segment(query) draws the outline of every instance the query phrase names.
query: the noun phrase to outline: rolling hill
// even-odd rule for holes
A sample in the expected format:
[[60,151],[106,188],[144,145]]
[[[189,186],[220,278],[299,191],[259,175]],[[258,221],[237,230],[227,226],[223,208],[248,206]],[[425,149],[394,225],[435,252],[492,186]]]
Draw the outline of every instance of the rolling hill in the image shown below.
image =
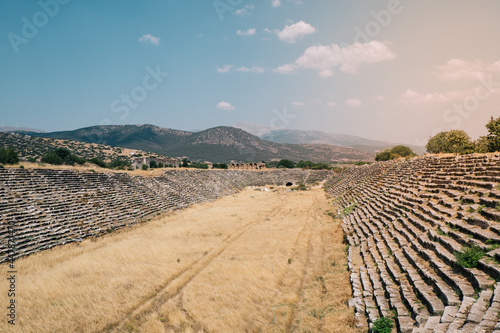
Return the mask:
[[35,136],[95,143],[125,148],[138,149],[168,156],[180,157],[186,156],[191,160],[198,160],[215,162],[244,161],[258,161],[287,158],[296,161],[303,159],[319,162],[354,161],[364,160],[368,161],[373,160],[373,155],[353,148],[321,144],[296,144],[278,143],[265,140],[237,128],[221,126],[198,132],[191,132],[158,127],[151,125],[107,125],[105,126],[95,126],[69,131],[45,133],[25,133]]
[[[312,131],[281,129],[273,129],[249,123],[240,122],[233,125],[234,126],[256,135],[262,139],[279,143],[306,144],[323,144],[353,148],[373,154],[377,152],[401,144],[398,143],[373,140],[351,135],[335,134],[318,131]],[[416,154],[423,154],[425,151],[423,147],[404,144],[411,148]]]

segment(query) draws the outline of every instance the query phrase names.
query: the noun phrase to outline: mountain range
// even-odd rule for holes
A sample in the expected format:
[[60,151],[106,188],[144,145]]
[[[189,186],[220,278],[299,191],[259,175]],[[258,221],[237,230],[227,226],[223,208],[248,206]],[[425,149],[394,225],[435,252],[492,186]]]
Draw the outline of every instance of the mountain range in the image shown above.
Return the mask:
[[233,161],[267,161],[275,159],[308,160],[325,163],[355,161],[372,161],[375,154],[354,148],[317,142],[312,144],[306,143],[291,143],[275,142],[258,137],[239,128],[221,126],[197,132],[193,132],[164,128],[148,124],[144,125],[115,125],[95,126],[69,131],[50,132],[46,133],[26,131],[17,132],[34,136],[77,141],[141,150],[174,157],[186,157],[193,161],[228,162]]

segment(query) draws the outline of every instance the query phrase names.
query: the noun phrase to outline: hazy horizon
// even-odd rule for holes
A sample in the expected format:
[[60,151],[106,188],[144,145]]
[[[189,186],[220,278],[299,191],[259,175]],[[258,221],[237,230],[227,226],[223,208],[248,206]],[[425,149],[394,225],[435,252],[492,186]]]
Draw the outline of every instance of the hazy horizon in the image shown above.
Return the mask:
[[374,140],[423,145],[430,136],[441,130],[463,129],[474,139],[486,133],[485,125],[491,116],[500,117],[500,45],[494,42],[500,27],[500,3],[490,0],[475,1],[451,0],[429,3],[393,0],[364,2],[294,0],[182,2],[151,1],[146,4],[129,1],[95,1],[43,0],[39,2],[5,2],[0,5],[0,29],[4,37],[0,43],[0,94],[1,124],[7,127],[25,127],[49,131],[69,130],[101,124],[148,124],[182,130],[205,129],[245,122],[273,128],[322,131],[328,133],[352,135]]

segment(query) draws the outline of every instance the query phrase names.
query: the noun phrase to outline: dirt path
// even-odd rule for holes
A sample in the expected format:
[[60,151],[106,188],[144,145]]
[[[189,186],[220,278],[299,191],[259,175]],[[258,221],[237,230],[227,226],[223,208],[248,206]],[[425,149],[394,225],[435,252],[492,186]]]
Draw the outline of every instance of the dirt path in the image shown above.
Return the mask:
[[[19,332],[315,332],[352,332],[353,315],[346,304],[351,295],[340,222],[325,213],[335,210],[327,201],[323,190],[297,191],[276,188],[270,191],[257,191],[248,189],[237,195],[226,197],[214,202],[194,206],[128,230],[122,230],[96,240],[61,247],[19,260],[16,264],[19,273],[19,320],[17,328]],[[0,265],[0,271],[5,274],[6,267]],[[7,287],[2,280],[0,288]]]

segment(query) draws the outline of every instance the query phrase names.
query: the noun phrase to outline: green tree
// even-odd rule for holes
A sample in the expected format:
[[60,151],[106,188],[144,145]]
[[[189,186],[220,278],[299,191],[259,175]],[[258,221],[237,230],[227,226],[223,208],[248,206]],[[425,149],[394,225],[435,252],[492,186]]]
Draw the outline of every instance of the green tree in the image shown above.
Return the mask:
[[470,137],[465,131],[461,130],[449,130],[446,135],[445,138],[450,151],[449,152],[458,154],[461,153],[469,153],[473,152],[473,144]]
[[378,161],[387,161],[396,158],[396,156],[392,155],[391,157],[391,153],[389,149],[387,149],[381,152],[378,152],[375,157],[375,160]]
[[0,148],[0,163],[5,164],[15,164],[19,163],[19,158],[17,154],[14,149],[11,146],[7,149],[3,148]]
[[486,126],[486,129],[487,127],[489,133],[487,137],[488,141],[488,148],[490,152],[493,152],[500,151],[500,117],[496,119],[495,120],[492,116],[491,119]]
[[445,132],[441,132],[434,136],[429,139],[426,148],[428,152],[436,154],[441,153],[455,153],[457,154],[470,153],[474,151],[474,145],[469,136],[465,131],[461,130],[452,130]]
[[189,163],[190,162],[186,159],[188,158],[184,158],[182,161],[182,167],[188,167]]
[[489,141],[487,136],[481,136],[475,141],[474,142],[474,151],[478,153],[485,153],[489,152],[489,145],[490,141]]
[[446,138],[446,133],[448,132],[440,132],[428,140],[426,147],[427,152],[434,154],[444,153],[449,151],[449,148],[447,147]]
[[148,169],[148,165],[144,164],[142,164],[142,170],[147,171]]
[[156,161],[154,160],[152,160],[151,162],[150,160],[149,167],[153,169],[153,168],[157,168],[158,166]]
[[279,167],[281,166],[285,168],[289,168],[290,169],[295,167],[295,163],[292,161],[287,159],[283,159],[278,162],[277,167]]
[[390,149],[391,153],[398,155],[401,157],[412,157],[416,155],[409,147],[402,145],[397,145],[399,146],[394,146],[391,150]]
[[316,164],[311,161],[305,161],[301,160],[297,163],[296,167],[299,168],[306,169],[310,169],[314,167],[315,165]]

